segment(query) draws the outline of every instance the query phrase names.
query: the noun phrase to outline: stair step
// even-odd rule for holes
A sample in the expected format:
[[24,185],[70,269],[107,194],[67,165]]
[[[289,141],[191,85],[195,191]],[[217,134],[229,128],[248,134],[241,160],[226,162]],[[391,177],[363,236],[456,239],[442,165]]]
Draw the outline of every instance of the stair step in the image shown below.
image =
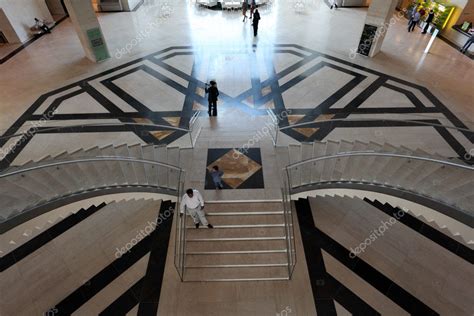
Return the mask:
[[247,215],[245,216],[254,215],[282,215],[285,213],[282,211],[276,211],[272,212],[268,211],[269,212],[207,212],[206,214],[209,216],[234,216]]
[[217,243],[215,242],[186,242],[186,251],[198,252],[215,251],[219,252],[220,251],[269,251],[286,247],[286,239],[279,239],[277,240],[259,240],[237,241],[222,241]]
[[268,211],[272,212],[277,211],[282,211],[283,207],[281,202],[268,202],[260,203],[262,202],[254,203],[241,203],[239,202],[235,203],[229,202],[231,203],[206,203],[205,208],[206,213],[209,212],[259,212]]
[[265,264],[269,262],[276,264],[287,264],[288,260],[287,250],[282,251],[284,252],[278,252],[242,253],[228,253],[197,254],[195,255],[188,253],[186,257],[186,264],[191,265],[207,265],[211,263],[217,265],[244,264]]
[[[241,217],[237,216],[213,216],[208,214],[207,218],[210,223],[215,226],[232,225],[265,225],[284,224],[284,217],[281,215],[266,215],[244,216]],[[186,223],[188,226],[192,226],[194,223],[191,217],[188,215]]]
[[260,264],[224,264],[204,265],[186,265],[186,268],[245,268],[266,267],[286,267],[289,265],[286,263],[264,263]]
[[257,254],[278,253],[287,253],[287,249],[276,249],[272,250],[256,250],[236,251],[194,251],[186,252],[186,255],[217,255],[238,254]]
[[236,280],[236,281],[253,279],[254,280],[279,280],[288,279],[288,270],[287,266],[276,266],[272,267],[260,267],[246,268],[244,269],[239,267],[237,268],[185,268],[185,281],[213,281]]
[[287,239],[283,236],[284,237],[252,237],[232,238],[203,238],[187,239],[187,242],[205,242],[224,241],[250,241],[261,240],[259,241],[268,240],[283,240]]
[[[248,225],[214,225],[214,229],[219,229],[238,228],[257,228],[276,227],[284,227],[284,224],[250,224]],[[187,229],[196,229],[195,226],[186,226]],[[205,227],[200,226],[203,228]]]
[[285,227],[270,227],[268,228],[239,228],[217,229],[191,229],[187,231],[187,239],[200,238],[233,238],[245,236],[246,237],[279,237],[285,235]]

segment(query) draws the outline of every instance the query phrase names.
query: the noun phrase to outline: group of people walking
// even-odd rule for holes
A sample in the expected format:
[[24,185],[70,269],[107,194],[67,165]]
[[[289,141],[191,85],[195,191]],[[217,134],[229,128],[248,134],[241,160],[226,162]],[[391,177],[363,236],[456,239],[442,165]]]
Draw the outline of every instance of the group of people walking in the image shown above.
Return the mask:
[[[415,26],[419,23],[421,19],[425,16],[426,12],[422,7],[420,10],[417,10],[417,7],[415,6],[410,16],[410,18],[408,24],[408,32],[410,32],[414,31]],[[425,20],[425,25],[423,29],[422,34],[426,34],[428,30],[429,26],[433,21],[435,16],[434,12],[435,11],[431,9],[428,14]]]
[[250,14],[249,19],[252,20],[252,24],[254,32],[254,37],[256,37],[258,32],[258,27],[260,19],[260,14],[256,6],[255,0],[251,0],[250,4],[245,0],[244,0],[242,6],[243,22],[246,22],[247,18],[247,12],[250,8]]

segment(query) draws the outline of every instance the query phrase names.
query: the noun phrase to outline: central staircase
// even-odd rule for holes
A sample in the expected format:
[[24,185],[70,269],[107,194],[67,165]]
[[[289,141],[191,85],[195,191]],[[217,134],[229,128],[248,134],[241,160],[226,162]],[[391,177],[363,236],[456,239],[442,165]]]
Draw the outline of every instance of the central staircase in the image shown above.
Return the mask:
[[289,279],[288,237],[286,233],[284,213],[282,203],[249,203],[242,202],[238,203],[206,203],[205,210],[208,221],[213,225],[214,229],[202,228],[196,229],[191,217],[187,215],[186,224],[184,263],[184,281],[206,281],[210,282],[227,281],[277,281]]

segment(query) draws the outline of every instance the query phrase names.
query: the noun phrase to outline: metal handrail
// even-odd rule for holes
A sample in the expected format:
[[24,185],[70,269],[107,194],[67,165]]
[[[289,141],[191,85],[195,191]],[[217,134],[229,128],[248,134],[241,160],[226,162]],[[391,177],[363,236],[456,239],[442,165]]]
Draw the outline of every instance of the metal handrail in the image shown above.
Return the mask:
[[199,132],[196,136],[196,139],[193,138],[193,133],[195,129],[195,124],[200,115],[200,111],[196,111],[191,118],[189,122],[189,134],[191,143],[191,147],[195,148],[194,147],[196,142],[199,135]]
[[304,126],[334,122],[339,122],[344,121],[355,122],[378,121],[400,122],[409,123],[416,123],[422,125],[434,127],[439,127],[458,130],[458,131],[462,131],[472,133],[474,133],[474,131],[467,128],[463,128],[454,126],[439,124],[432,123],[415,120],[388,119],[377,119],[373,118],[355,119],[342,118],[340,119],[333,119],[305,122],[291,125],[279,128],[279,131],[290,129],[297,128]]
[[273,110],[269,109],[267,109],[267,113],[268,115],[271,119],[275,129],[275,136],[271,135],[271,136],[274,146],[276,146],[278,141],[279,126],[278,124],[279,121]]
[[451,166],[468,170],[474,171],[474,167],[469,166],[443,160],[426,157],[414,156],[402,154],[390,153],[386,153],[367,151],[362,151],[360,152],[350,152],[340,153],[333,155],[323,156],[319,157],[315,157],[291,164],[285,167],[286,170],[301,165],[312,162],[331,159],[335,158],[339,158],[355,156],[380,156],[391,157],[404,158],[431,162],[438,163]]
[[0,137],[0,140],[7,139],[15,138],[16,137],[20,137],[28,133],[28,130],[32,128],[42,132],[49,132],[63,129],[79,127],[102,126],[108,126],[127,125],[136,126],[155,127],[164,128],[188,133],[192,130],[183,128],[177,127],[158,124],[143,123],[123,122],[108,122],[106,123],[93,123],[72,125],[64,126],[42,127],[38,127],[36,126],[28,128],[26,132],[10,135],[4,135]]
[[100,157],[85,158],[70,160],[56,161],[16,170],[5,173],[0,173],[0,178],[37,170],[46,168],[51,167],[55,167],[63,165],[67,165],[71,164],[88,162],[107,161],[116,161],[131,162],[147,164],[160,166],[169,168],[178,171],[182,171],[182,169],[176,166],[160,162],[149,160],[133,158],[133,157],[106,156],[98,156]]
[[194,123],[200,115],[200,112],[198,111],[196,111],[191,118],[189,122],[189,126],[191,126],[193,123],[194,125]]
[[184,182],[182,176],[185,172],[183,170],[179,177],[178,191],[177,195],[177,199],[175,212],[178,219],[175,230],[176,230],[175,235],[175,256],[174,260],[175,266],[182,282],[184,279],[184,256],[183,239],[182,235],[183,235],[182,225],[181,227],[182,219],[180,213],[180,208],[181,202],[180,200],[182,192],[184,188]]

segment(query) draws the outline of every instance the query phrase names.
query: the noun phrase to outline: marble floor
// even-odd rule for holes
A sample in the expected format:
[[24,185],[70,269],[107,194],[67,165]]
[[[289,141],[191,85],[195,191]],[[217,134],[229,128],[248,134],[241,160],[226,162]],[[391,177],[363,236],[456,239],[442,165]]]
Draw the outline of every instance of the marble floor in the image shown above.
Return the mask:
[[[268,110],[275,114],[279,128],[288,128],[278,134],[279,145],[318,140],[385,142],[448,157],[464,158],[474,153],[473,136],[460,129],[474,129],[472,82],[474,78],[473,61],[438,39],[428,55],[422,53],[429,39],[418,31],[407,34],[405,19],[399,19],[388,31],[381,53],[370,59],[351,54],[358,43],[366,15],[366,9],[347,8],[331,11],[323,1],[308,1],[304,10],[295,10],[294,1],[274,1],[260,8],[262,18],[258,36],[253,38],[250,22],[242,22],[240,13],[206,10],[186,0],[169,1],[166,6],[147,0],[136,12],[98,15],[112,58],[96,65],[86,59],[71,23],[67,18],[49,34],[35,41],[0,66],[0,170],[56,153],[95,146],[144,143],[189,147],[190,119],[198,112],[195,148],[186,186],[199,189],[207,200],[281,200],[281,189],[273,142],[276,134]],[[394,264],[390,259],[379,261],[368,251],[358,270],[339,256],[363,236],[360,227],[356,227],[357,236],[339,235],[328,219],[323,225],[304,226],[300,235],[299,224],[295,223],[298,261],[295,279],[287,285],[262,282],[253,287],[246,283],[214,285],[180,283],[172,262],[174,235],[168,247],[154,253],[143,242],[126,265],[113,259],[109,246],[125,240],[119,230],[94,232],[87,240],[100,239],[99,258],[81,269],[73,264],[74,254],[67,253],[51,281],[67,278],[58,289],[41,279],[30,289],[31,297],[17,301],[26,304],[23,315],[41,314],[52,307],[79,315],[120,314],[125,310],[131,315],[250,315],[327,315],[331,314],[398,315],[420,312],[435,314],[451,306],[460,315],[469,313],[468,297],[453,298],[459,276],[451,272],[442,285],[434,284],[431,296],[409,281],[422,267],[415,254],[424,250],[419,246]],[[41,256],[49,258],[42,263],[53,264],[52,254],[60,254],[56,244],[48,242],[44,248],[27,254],[21,265],[10,265],[10,273],[2,275],[2,288],[26,286],[26,278],[36,271],[48,271],[44,264],[30,270]],[[416,232],[401,229],[396,232],[433,250],[425,258],[436,260],[449,272],[442,255],[471,274],[466,262],[444,249],[437,255],[437,245]],[[208,118],[204,83],[216,79],[220,92],[217,117]],[[142,223],[120,208],[121,216],[111,223],[124,230],[128,239]],[[216,164],[224,170],[224,190],[215,190],[209,175],[209,168]],[[308,257],[308,230],[321,238],[318,257]],[[323,260],[328,271],[311,271],[312,260]],[[141,220],[151,220],[158,212],[156,205],[148,209]],[[202,300],[195,308],[191,295],[204,288]],[[56,240],[71,239],[74,231],[65,230]],[[235,296],[246,303],[232,305],[240,310],[230,309],[228,305]],[[236,150],[246,153],[237,162],[230,159]],[[440,272],[429,270],[425,278],[439,278]],[[52,289],[43,302],[37,291]],[[15,310],[11,302],[1,302],[7,312]],[[456,128],[434,128],[424,123],[449,125]],[[400,267],[405,262],[417,268],[407,272]],[[391,284],[398,272],[403,273],[400,284]],[[185,304],[181,305],[176,295],[187,295]],[[385,241],[398,251],[396,239]],[[93,231],[93,220],[77,225],[85,225]],[[276,296],[275,301],[265,299],[266,292]],[[286,290],[297,292],[286,301]],[[120,218],[135,226],[120,226]],[[32,129],[27,137],[13,136]],[[159,267],[162,274],[158,275],[149,267]],[[113,280],[117,266],[120,278]],[[160,300],[160,285],[166,290]],[[348,216],[345,225],[353,230]],[[313,287],[313,298],[310,293],[308,279]],[[169,235],[159,235],[167,243]],[[144,283],[148,292],[141,296]],[[313,210],[314,219],[322,215]],[[21,277],[21,270],[31,273]],[[12,293],[1,299],[10,300]],[[208,307],[216,303],[215,311]]]

